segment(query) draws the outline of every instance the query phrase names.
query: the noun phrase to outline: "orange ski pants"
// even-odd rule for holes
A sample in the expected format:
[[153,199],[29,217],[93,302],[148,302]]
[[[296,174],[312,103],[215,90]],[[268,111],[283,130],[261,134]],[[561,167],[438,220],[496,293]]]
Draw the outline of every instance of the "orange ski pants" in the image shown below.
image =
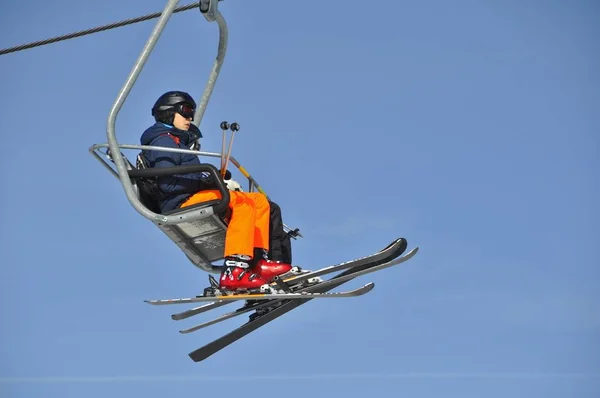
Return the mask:
[[[248,192],[230,191],[230,198],[229,207],[231,210],[231,215],[226,234],[225,241],[224,256],[243,255],[253,258],[254,254],[254,248],[269,249],[270,205],[267,199],[263,194],[255,192]],[[198,192],[187,199],[180,207],[182,208],[208,201],[221,199],[221,193],[217,190],[208,190]]]

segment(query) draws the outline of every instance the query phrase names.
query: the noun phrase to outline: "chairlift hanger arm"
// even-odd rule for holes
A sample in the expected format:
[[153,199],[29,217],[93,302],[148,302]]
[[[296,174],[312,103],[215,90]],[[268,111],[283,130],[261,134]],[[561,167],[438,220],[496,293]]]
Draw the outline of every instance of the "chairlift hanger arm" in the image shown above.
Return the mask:
[[[154,222],[158,221],[164,224],[176,224],[191,221],[199,217],[201,213],[192,211],[176,218],[155,213],[144,206],[137,196],[129,176],[127,166],[119,150],[119,144],[115,131],[116,118],[125,101],[154,48],[168,21],[175,9],[179,0],[168,0],[166,5],[146,44],[141,52],[123,86],[120,90],[114,103],[109,112],[107,123],[107,134],[108,144],[118,176],[121,182],[127,198],[136,211],[146,218]],[[202,0],[198,3],[201,13],[210,21],[215,20],[219,27],[219,42],[218,53],[203,94],[198,107],[194,116],[194,124],[199,126],[207,104],[210,98],[224,59],[227,47],[228,30],[224,19],[218,10],[218,0]]]

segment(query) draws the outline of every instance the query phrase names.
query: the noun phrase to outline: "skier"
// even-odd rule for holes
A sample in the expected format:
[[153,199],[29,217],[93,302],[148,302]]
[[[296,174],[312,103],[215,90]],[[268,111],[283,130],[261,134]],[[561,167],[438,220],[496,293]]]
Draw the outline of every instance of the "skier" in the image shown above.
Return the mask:
[[[220,287],[230,290],[239,290],[254,289],[271,282],[274,277],[287,272],[291,269],[291,252],[289,245],[284,251],[281,246],[286,246],[285,240],[290,238],[283,230],[282,220],[279,206],[267,199],[264,194],[231,190],[229,208],[231,212],[225,239],[225,266],[220,278]],[[159,97],[153,107],[151,112],[155,119],[155,124],[146,129],[140,139],[142,145],[147,145],[188,149],[202,136],[199,130],[191,121],[195,113],[196,103],[188,93],[180,91],[169,91]],[[158,202],[162,212],[222,198],[211,178],[202,173],[189,173],[185,174],[158,178],[158,185],[163,195]],[[143,149],[142,154],[150,167],[171,167],[200,164],[198,157],[194,155]],[[271,246],[279,251],[274,253]]]

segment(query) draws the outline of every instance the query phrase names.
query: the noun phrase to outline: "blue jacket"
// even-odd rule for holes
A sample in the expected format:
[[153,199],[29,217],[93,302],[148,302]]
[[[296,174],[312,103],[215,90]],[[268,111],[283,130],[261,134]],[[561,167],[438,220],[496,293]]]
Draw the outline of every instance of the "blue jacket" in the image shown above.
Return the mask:
[[[158,177],[158,184],[165,197],[158,201],[162,212],[172,210],[176,208],[191,195],[201,190],[209,188],[210,178],[202,173]],[[172,126],[158,122],[145,130],[140,139],[141,145],[147,145],[174,148],[189,149],[193,139],[192,134],[187,131],[180,130]],[[172,167],[201,164],[198,157],[191,154],[169,152],[150,150],[143,150],[142,154],[146,159],[150,167]],[[197,130],[197,134],[201,133]]]

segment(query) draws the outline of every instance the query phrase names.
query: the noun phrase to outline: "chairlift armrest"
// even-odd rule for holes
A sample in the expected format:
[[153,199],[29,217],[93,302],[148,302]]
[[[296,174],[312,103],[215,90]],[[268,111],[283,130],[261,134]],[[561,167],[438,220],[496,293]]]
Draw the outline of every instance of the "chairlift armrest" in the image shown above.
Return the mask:
[[160,177],[193,173],[206,172],[210,174],[217,188],[221,194],[221,199],[214,209],[215,214],[218,214],[226,210],[230,200],[230,194],[216,167],[208,163],[202,163],[204,164],[162,168],[158,168],[138,169],[128,170],[128,174],[130,178],[143,178]]

